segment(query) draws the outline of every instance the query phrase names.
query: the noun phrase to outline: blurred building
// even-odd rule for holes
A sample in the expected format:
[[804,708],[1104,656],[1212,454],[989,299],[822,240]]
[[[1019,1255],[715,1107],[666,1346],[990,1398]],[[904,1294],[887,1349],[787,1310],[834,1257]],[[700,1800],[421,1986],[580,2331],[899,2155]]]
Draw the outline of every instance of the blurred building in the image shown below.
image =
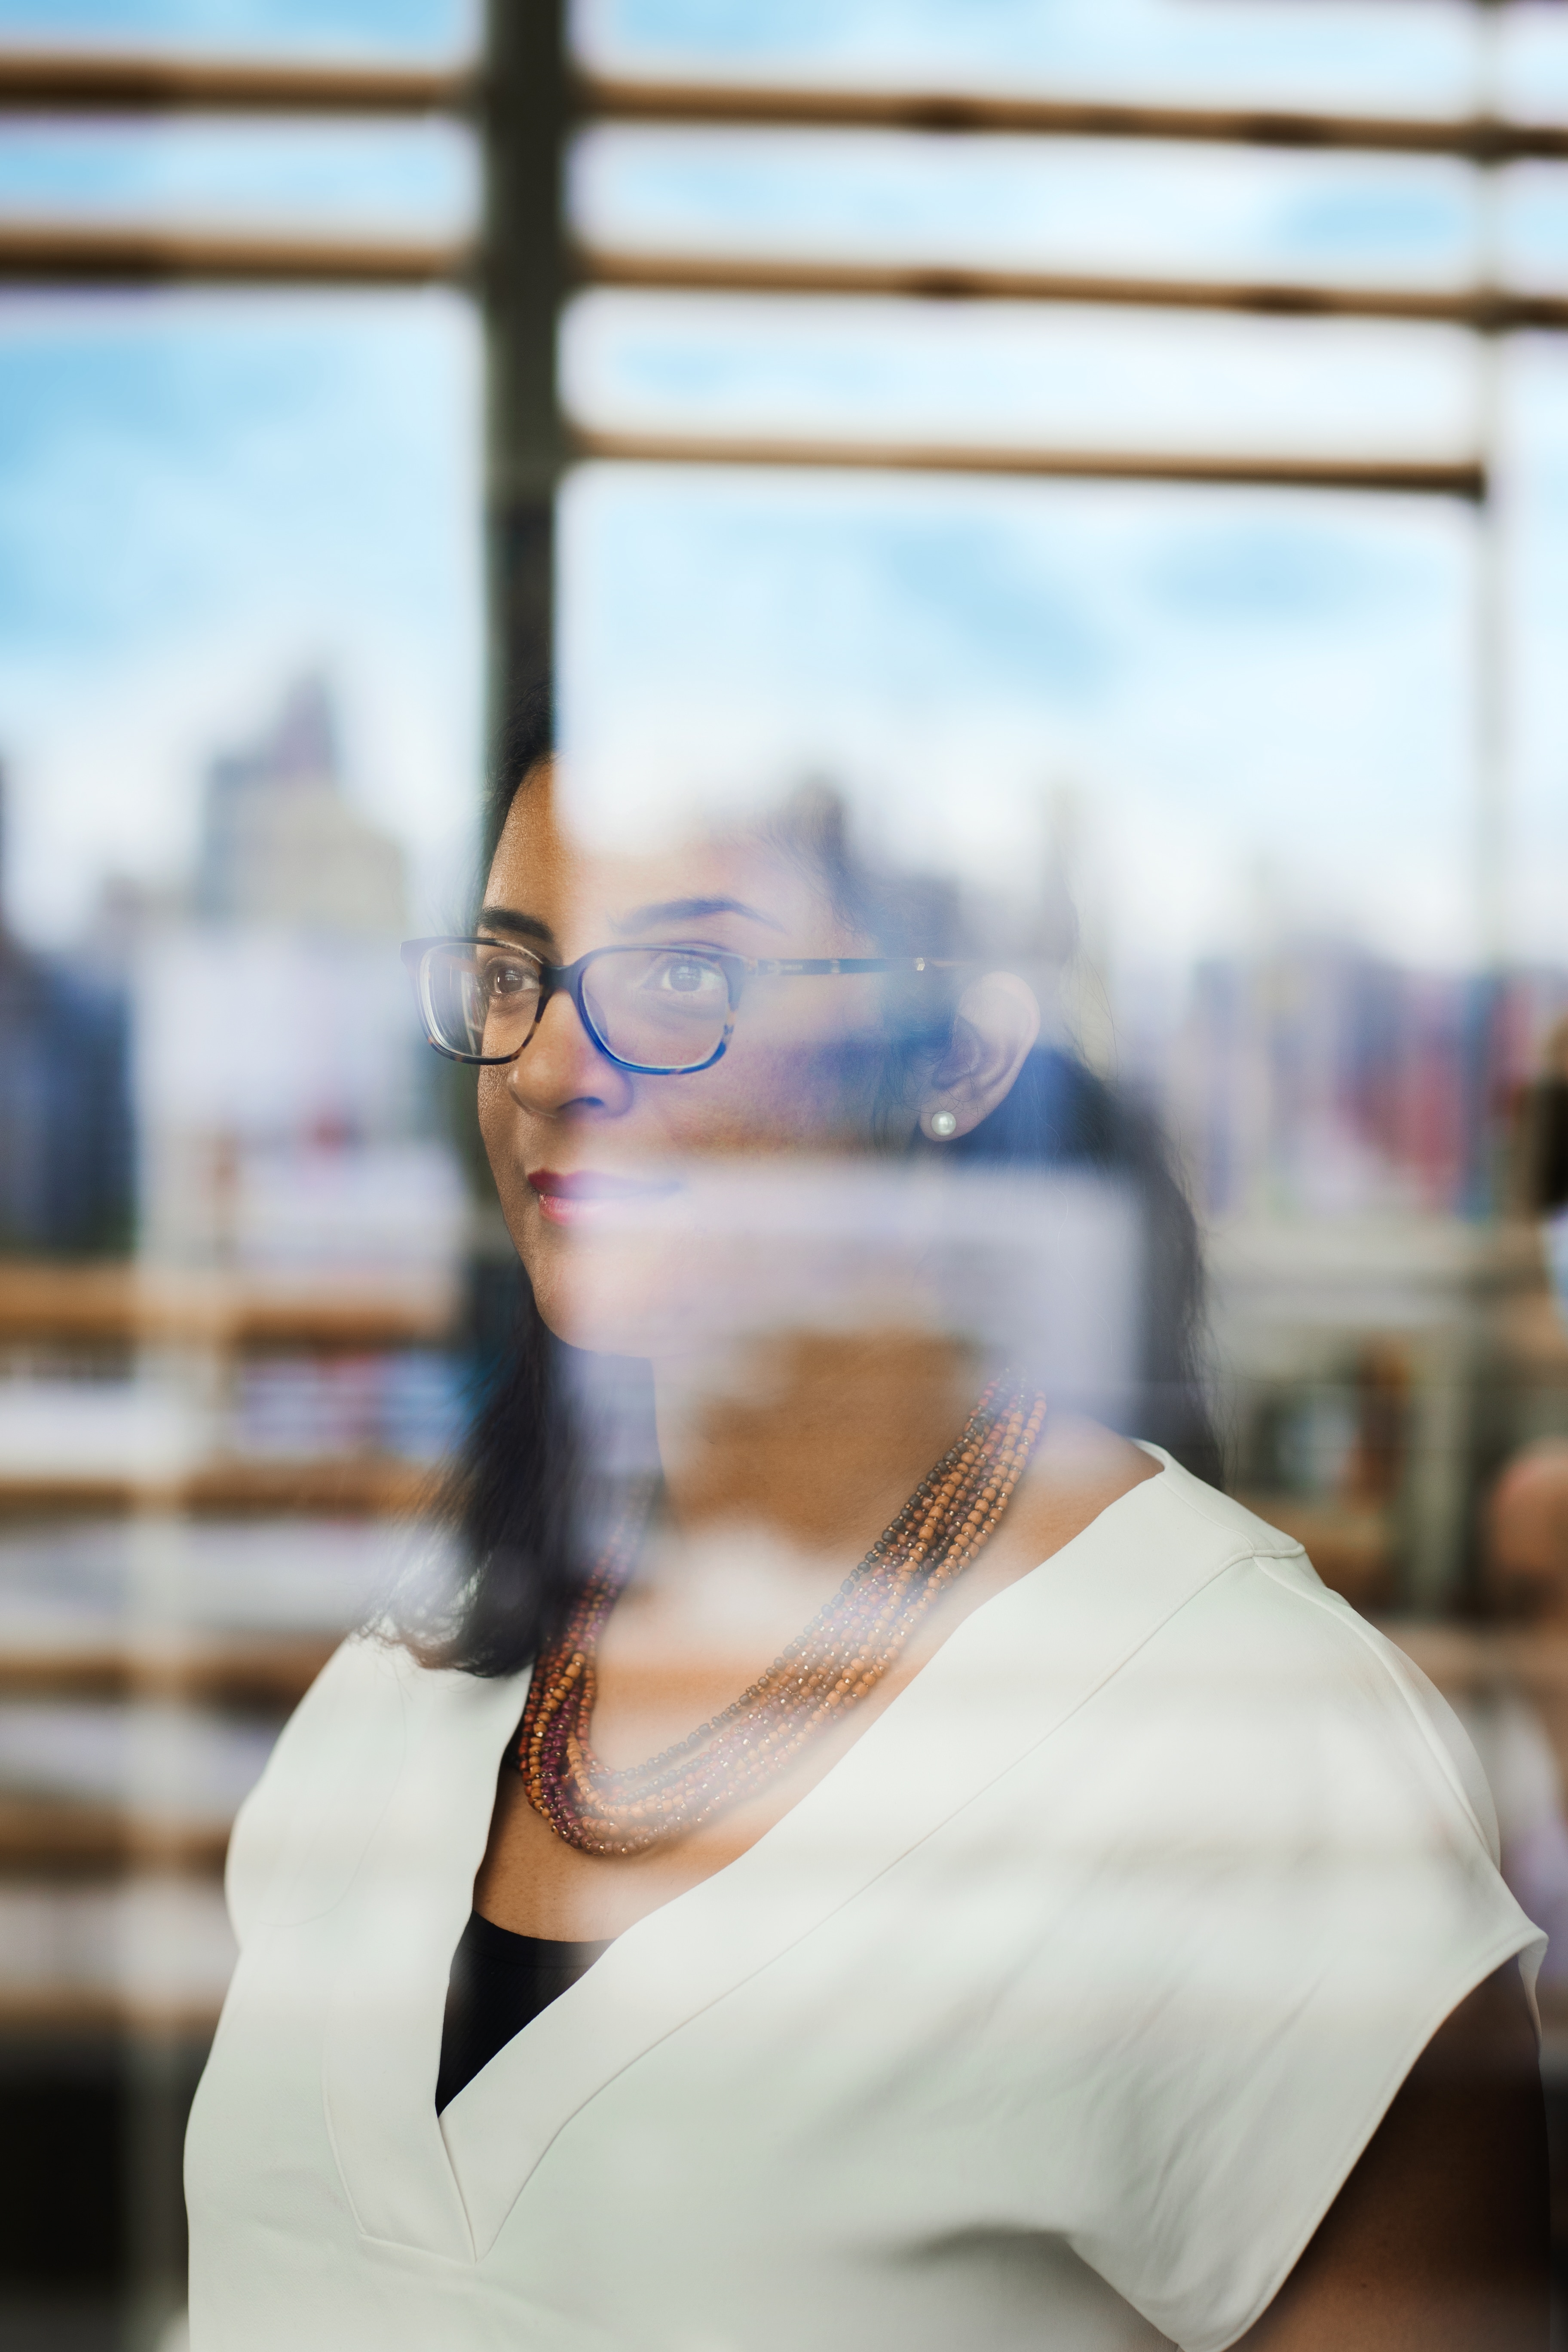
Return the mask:
[[[81,954],[56,956],[33,952],[11,933],[0,910],[0,1249],[81,1254],[124,1248],[134,1219],[128,1000],[124,987],[101,965]],[[3,907],[4,781],[0,777],[0,903]]]
[[361,817],[344,792],[331,700],[322,680],[306,679],[254,743],[213,761],[189,879],[113,885],[72,955],[38,956],[0,931],[0,1250],[135,1254],[118,1268],[9,1268],[3,1320],[12,1344],[0,1381],[0,1478],[16,1506],[169,1507],[404,1507],[412,1469],[441,1453],[460,1411],[464,1368],[449,1348],[469,1223],[466,1179],[431,1087],[440,1069],[424,1044],[397,950],[405,919],[404,858],[396,842]]
[[293,687],[275,720],[252,745],[218,755],[208,772],[189,916],[147,925],[132,957],[142,1254],[161,1263],[301,1269],[451,1266],[462,1244],[466,1210],[460,1167],[431,1116],[431,1075],[396,947],[406,923],[404,856],[397,844],[358,814],[344,792],[334,712],[325,682],[312,677]]
[[250,747],[217,755],[209,766],[195,898],[196,915],[211,921],[341,934],[397,936],[405,925],[404,856],[395,843],[359,817],[343,795],[333,707],[325,680],[310,676],[291,688],[274,724]]

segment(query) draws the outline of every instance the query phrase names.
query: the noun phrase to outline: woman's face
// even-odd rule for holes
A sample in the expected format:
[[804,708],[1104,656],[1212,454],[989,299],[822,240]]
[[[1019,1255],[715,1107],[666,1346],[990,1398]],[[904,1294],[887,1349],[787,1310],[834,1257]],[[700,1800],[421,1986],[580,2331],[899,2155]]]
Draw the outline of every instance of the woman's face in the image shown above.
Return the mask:
[[[885,1099],[888,1051],[879,975],[748,979],[727,1051],[710,1068],[676,1076],[644,1076],[618,1066],[589,1037],[569,993],[554,994],[517,1060],[479,1071],[479,1121],[504,1214],[546,1323],[563,1339],[616,1353],[655,1355],[678,1349],[716,1319],[734,1329],[776,1314],[783,1260],[767,1247],[765,1198],[777,1198],[790,1161],[834,1166],[910,1138],[917,1107]],[[582,851],[563,835],[547,772],[517,794],[490,871],[479,931],[563,965],[599,947],[648,944],[715,949],[752,959],[874,955],[875,945],[851,934],[801,864],[758,836],[711,840],[665,853],[622,856]]]

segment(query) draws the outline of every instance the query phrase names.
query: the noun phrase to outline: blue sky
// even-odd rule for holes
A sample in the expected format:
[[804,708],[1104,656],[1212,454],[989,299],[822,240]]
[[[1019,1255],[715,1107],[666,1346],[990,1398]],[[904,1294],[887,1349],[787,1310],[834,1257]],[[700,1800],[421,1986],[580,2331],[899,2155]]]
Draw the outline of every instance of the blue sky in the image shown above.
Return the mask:
[[564,322],[563,383],[570,410],[581,422],[610,430],[822,436],[828,438],[1044,446],[1455,460],[1474,453],[1479,417],[1474,344],[1458,329],[1378,321],[1262,320],[1215,312],[999,302],[949,307],[900,299],[675,294],[605,289],[577,297]]
[[0,0],[0,37],[43,46],[72,42],[112,47],[178,45],[252,54],[286,50],[323,53],[353,52],[441,58],[468,52],[476,40],[479,17],[477,0]]
[[153,219],[205,226],[286,226],[329,234],[459,236],[472,230],[479,201],[479,168],[475,144],[464,130],[446,122],[175,119],[166,121],[12,120],[0,144],[0,216]]
[[572,165],[573,215],[588,241],[621,247],[858,255],[879,259],[978,261],[1186,276],[1281,277],[1336,275],[1451,285],[1473,266],[1476,223],[1471,175],[1451,161],[1129,141],[1037,140],[1002,135],[973,142],[917,133],[604,124],[580,137]]
[[[972,142],[916,133],[604,124],[579,137],[570,177],[573,219],[587,242],[613,249],[851,257],[877,261],[969,263],[1155,277],[1453,287],[1476,274],[1484,234],[1476,176],[1447,158],[1218,147],[1164,142],[994,137]],[[1519,164],[1497,175],[1495,239],[1504,280],[1533,287],[1562,285],[1568,262],[1568,176],[1559,165]]]
[[[1068,94],[1313,106],[1417,113],[1459,109],[1473,93],[1480,14],[1465,0],[1373,0],[1325,6],[1321,0],[1269,0],[1268,6],[1240,7],[1232,0],[578,0],[574,13],[579,46],[593,59],[631,69],[853,79],[927,86],[1035,87]],[[1549,114],[1568,103],[1568,33],[1559,10],[1539,5],[1504,9],[1496,69],[1502,94]]]

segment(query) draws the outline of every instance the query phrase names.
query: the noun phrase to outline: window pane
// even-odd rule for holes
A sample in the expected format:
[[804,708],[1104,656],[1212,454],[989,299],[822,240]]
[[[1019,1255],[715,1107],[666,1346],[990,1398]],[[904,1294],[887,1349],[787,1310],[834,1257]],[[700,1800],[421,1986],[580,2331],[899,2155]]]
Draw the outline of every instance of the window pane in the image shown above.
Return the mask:
[[0,39],[44,47],[86,45],[109,50],[161,48],[272,56],[291,52],[306,56],[364,53],[380,58],[435,61],[469,56],[479,45],[479,0],[229,0],[219,9],[209,0],[0,0]]
[[1396,967],[1457,1002],[1476,937],[1471,886],[1473,519],[1457,505],[1336,496],[1058,484],[969,485],[588,467],[566,497],[563,668],[566,744],[576,791],[611,828],[689,792],[705,806],[767,798],[803,775],[829,778],[899,862],[1035,898],[1054,881],[1076,900],[1084,964],[1064,966],[1053,1017],[1159,1097],[1183,1133],[1208,1209],[1337,1212],[1400,1203],[1458,1209],[1471,1172],[1447,1126],[1367,1139],[1334,1099],[1314,1099],[1273,1129],[1222,1038],[1209,1078],[1202,1047],[1221,974],[1244,993],[1278,988],[1323,1035],[1356,1017],[1358,973]]
[[350,231],[458,238],[473,231],[479,210],[479,164],[472,135],[451,123],[165,120],[150,122],[47,122],[23,118],[9,124],[0,149],[0,217],[165,225],[207,229],[279,226],[331,237]]
[[1314,155],[1156,142],[991,137],[965,140],[918,135],[604,125],[578,141],[571,173],[572,223],[585,243],[616,251],[962,264],[1154,277],[1449,286],[1475,268],[1475,186],[1467,166],[1439,159]]
[[1222,454],[1452,460],[1475,453],[1475,350],[1458,330],[1334,320],[1285,320],[1001,303],[952,307],[883,301],[598,292],[579,298],[565,320],[563,372],[568,410],[584,426],[623,433],[843,437],[847,440]]
[[393,830],[441,912],[464,856],[476,740],[479,622],[477,543],[479,357],[471,311],[455,296],[68,298],[11,296],[0,309],[0,569],[5,622],[0,682],[7,709],[8,913],[32,939],[68,939],[83,924],[107,875],[152,885],[184,877],[194,854],[203,761],[259,725],[297,675],[329,677],[343,730],[350,790],[374,794],[377,822]]
[[1538,0],[1532,5],[1517,0],[1500,11],[1494,37],[1498,45],[1498,81],[1500,103],[1506,111],[1525,121],[1556,122],[1568,120],[1568,23],[1560,8]]
[[[481,709],[480,342],[473,307],[453,294],[11,294],[0,300],[0,653],[5,902],[0,926],[0,1229],[6,1312],[0,1349],[0,1790],[8,1884],[0,1901],[0,2008],[12,2044],[41,2014],[72,2030],[68,2061],[44,2041],[28,2063],[51,2108],[96,2068],[119,2145],[138,2148],[136,2187],[74,2214],[69,2261],[40,2274],[29,2329],[115,2343],[132,2290],[153,2341],[184,2302],[178,2153],[195,2070],[235,1956],[216,1877],[233,1811],[304,1685],[424,1542],[416,1515],[463,1412],[469,1370],[459,1318],[471,1222],[463,1165],[397,954],[402,936],[447,926],[469,888]],[[227,166],[184,124],[167,145],[122,143],[120,175],[78,194],[205,216],[278,195],[240,125]],[[147,1696],[129,1662],[178,1665],[173,1697]],[[0,2280],[0,2336],[16,2336],[16,2270]],[[16,2060],[0,2066],[0,2121],[17,2118]],[[150,2026],[180,2071],[144,2063]]]
[[1509,283],[1534,291],[1568,291],[1568,166],[1534,163],[1515,165],[1500,175],[1499,237],[1504,274]]
[[1323,7],[1310,0],[1274,0],[1267,6],[1237,6],[1228,0],[995,0],[985,7],[957,7],[949,0],[577,0],[574,37],[584,60],[607,72],[1040,92],[1051,97],[1203,104],[1267,104],[1416,114],[1464,110],[1470,99],[1477,47],[1477,11],[1461,0],[1382,0],[1382,5]]

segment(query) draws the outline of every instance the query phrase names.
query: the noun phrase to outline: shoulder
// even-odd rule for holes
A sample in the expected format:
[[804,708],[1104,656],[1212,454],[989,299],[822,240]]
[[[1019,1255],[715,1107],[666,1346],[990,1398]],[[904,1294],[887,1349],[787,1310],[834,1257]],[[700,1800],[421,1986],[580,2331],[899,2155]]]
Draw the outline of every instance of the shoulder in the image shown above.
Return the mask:
[[[1081,2033],[1079,2252],[1167,2338],[1209,2352],[1237,2340],[1288,2274],[1422,2049],[1463,1998],[1515,1952],[1532,1969],[1541,1942],[1501,1881],[1487,1790],[1462,1729],[1418,1671],[1319,1580],[1300,1544],[1163,1457],[1163,1475],[1139,1482],[1005,1600],[976,1687],[998,1714],[1010,1702],[1031,1736],[973,1820],[987,1854],[1016,1857],[1020,1942],[1005,2041],[1008,2066],[1063,2097],[1058,2052]],[[1018,2177],[1038,2159],[1019,2141]]]
[[1217,1557],[1305,1560],[1302,1544],[1186,1470],[1161,1447],[1142,1442],[1138,1450],[1163,1466],[1160,1476],[1145,1480],[1140,1489],[1151,1508],[1162,1514],[1171,1530],[1189,1545],[1210,1548]]
[[1399,1790],[1418,1808],[1435,1811],[1472,1833],[1495,1864],[1499,1848],[1496,1811],[1471,1739],[1453,1710],[1414,1662],[1320,1580],[1301,1544],[1168,1461],[1164,1475],[1138,1491],[1149,1499],[1145,1537],[1166,1541],[1213,1567],[1161,1628],[1143,1668],[1171,1687],[1206,1694],[1202,1723],[1186,1709],[1197,1736],[1208,1741],[1245,1738],[1260,1762],[1272,1756],[1310,1794],[1318,1815],[1337,1793],[1349,1809],[1374,1802],[1377,1789]]
[[388,1633],[374,1628],[350,1637],[332,1656],[284,1728],[260,1779],[239,1812],[231,1840],[225,1884],[231,1919],[241,1946],[257,1926],[296,1925],[324,1915],[347,1892],[404,1777],[410,1776],[426,1791],[449,1783],[453,1771],[492,1779],[503,1743],[521,1707],[528,1674],[482,1678],[458,1669],[426,1665]]
[[373,1631],[351,1635],[334,1653],[284,1727],[259,1780],[241,1808],[230,1839],[225,1894],[240,1944],[262,1919],[301,1916],[335,1900],[370,1834],[402,1760],[408,1701],[421,1671],[405,1649]]

